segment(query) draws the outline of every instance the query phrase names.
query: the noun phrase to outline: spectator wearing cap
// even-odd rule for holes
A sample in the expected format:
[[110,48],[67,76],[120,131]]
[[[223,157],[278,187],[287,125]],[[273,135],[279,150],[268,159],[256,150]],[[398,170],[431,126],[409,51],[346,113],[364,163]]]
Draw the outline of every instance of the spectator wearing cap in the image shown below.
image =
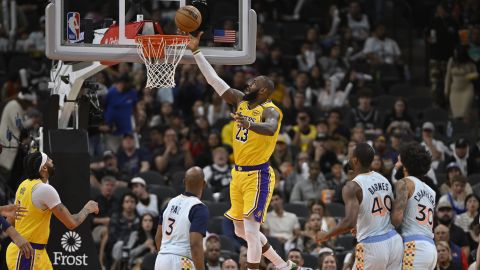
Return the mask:
[[158,201],[157,195],[149,193],[147,189],[147,185],[145,180],[140,177],[134,177],[131,181],[131,188],[133,193],[137,197],[138,201],[136,207],[137,213],[141,216],[148,213],[156,217],[159,215],[159,207],[161,202]]
[[302,111],[297,114],[297,125],[294,126],[292,130],[293,144],[297,147],[303,152],[307,152],[309,144],[315,139],[316,135],[316,130],[315,126],[310,123],[310,117],[307,112]]
[[326,174],[331,171],[331,167],[333,163],[338,162],[337,155],[331,149],[331,144],[327,135],[323,134],[318,134],[312,144],[310,151],[310,160],[314,161],[319,163],[321,168],[322,174]]
[[[37,97],[35,93],[27,90],[18,93],[17,97],[7,102],[4,107],[1,114],[0,129],[0,145],[12,147],[10,148],[3,148],[0,158],[0,173],[8,178],[16,160],[18,149],[22,139],[21,134],[22,130],[27,129],[33,125],[33,120],[28,118],[27,111],[35,106],[37,101]],[[20,164],[23,162],[23,157],[16,162]],[[11,179],[16,182],[18,179]],[[16,187],[12,187],[13,190],[16,190]],[[12,175],[16,173],[12,171]]]
[[207,166],[203,168],[205,179],[209,187],[211,187],[213,193],[218,193],[222,192],[226,188],[228,188],[231,180],[231,171],[232,167],[229,161],[229,155],[227,150],[223,147],[217,147],[212,151],[213,157],[213,164]]
[[[444,195],[451,191],[451,179],[456,176],[462,175],[462,173],[459,166],[456,162],[450,162],[446,167],[446,182],[441,185],[440,187],[440,191],[442,195]],[[468,194],[472,193],[472,189],[471,185],[467,182],[465,188],[466,193]]]
[[445,153],[449,154],[448,153],[448,149],[442,141],[436,140],[434,138],[435,127],[433,123],[429,122],[425,122],[422,126],[422,140],[421,144],[429,151],[432,156],[432,169],[437,169],[440,162],[445,160]]
[[450,236],[450,240],[457,246],[461,247],[463,254],[468,257],[470,253],[468,239],[463,229],[459,227],[454,224],[454,212],[452,206],[448,200],[439,200],[439,201],[436,207],[436,213],[435,217],[437,222],[437,228],[439,225],[443,225],[447,227]]
[[465,188],[467,182],[467,178],[462,175],[452,176],[452,178],[450,181],[451,186],[449,192],[441,197],[439,201],[448,201],[451,205],[456,214],[461,214],[466,211],[465,206],[465,199],[468,194],[466,193]]
[[[461,248],[452,241],[452,237],[447,226],[441,224],[434,228],[434,239],[437,244],[437,248],[439,255],[438,264],[444,264],[439,266],[441,267],[436,269],[458,269],[467,270],[468,267],[467,256],[464,255]],[[442,256],[442,249],[438,247],[447,248],[450,252],[449,256],[451,260],[445,265],[444,259]],[[452,268],[443,268],[451,262]]]
[[140,172],[147,172],[150,168],[149,156],[146,150],[142,147],[136,148],[135,140],[132,134],[128,134],[123,136],[121,147],[117,154],[118,165],[120,169],[123,173],[129,177],[132,177]]
[[322,191],[328,188],[324,176],[321,172],[320,164],[313,161],[309,163],[309,174],[308,178],[298,182],[294,186],[290,196],[290,203],[301,203],[306,204],[309,200],[316,199],[320,196]]
[[288,212],[284,210],[284,200],[282,194],[275,190],[273,193],[271,201],[272,211],[268,212],[265,222],[262,227],[266,236],[276,237],[284,245],[287,241],[291,241],[299,236],[301,231],[300,224],[296,215],[296,214]]
[[480,201],[478,197],[474,194],[470,194],[466,196],[464,205],[465,203],[466,212],[462,214],[458,215],[455,216],[455,225],[456,225],[461,228],[468,234],[471,227],[472,226],[470,226],[476,217],[478,218],[479,203]]
[[[221,244],[218,235],[213,234],[213,235],[208,236],[206,241],[205,258],[205,269],[208,270],[221,270],[221,266],[224,260],[224,259],[220,254],[221,248]],[[210,241],[208,240],[213,237],[215,237],[219,239],[216,241]]]
[[470,156],[469,146],[468,142],[464,139],[460,138],[450,147],[453,148],[452,155],[446,159],[446,163],[452,162],[456,162],[458,165],[463,175],[467,176],[478,172],[479,170],[475,161],[473,157]]
[[271,164],[273,168],[280,168],[281,164],[285,162],[289,162],[290,164],[294,164],[295,157],[293,148],[290,144],[290,139],[287,134],[282,134],[281,132],[278,136],[275,149],[270,159]]
[[392,110],[389,114],[387,114],[384,121],[383,128],[386,134],[390,134],[394,132],[394,131],[398,131],[403,133],[412,134],[415,128],[413,119],[408,113],[407,104],[404,98],[397,98],[394,103]]
[[381,133],[380,126],[380,115],[377,109],[374,108],[371,103],[371,95],[368,91],[363,91],[359,93],[358,102],[358,106],[351,109],[350,118],[350,125],[351,127],[360,125],[364,128],[366,133],[375,134]]
[[133,113],[138,99],[136,90],[129,88],[130,79],[127,75],[123,75],[118,78],[113,86],[109,88],[108,92],[105,98],[104,110],[104,118],[105,122],[109,127],[110,134],[107,135],[106,148],[115,152],[120,147],[122,135],[133,133],[133,124],[132,126]]

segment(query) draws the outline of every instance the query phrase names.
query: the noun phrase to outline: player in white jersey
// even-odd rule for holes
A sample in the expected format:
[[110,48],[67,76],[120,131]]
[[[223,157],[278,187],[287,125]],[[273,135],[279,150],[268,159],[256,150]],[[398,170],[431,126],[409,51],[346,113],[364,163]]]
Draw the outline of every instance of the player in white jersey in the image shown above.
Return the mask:
[[155,270],[204,270],[204,261],[203,238],[206,233],[209,215],[207,206],[200,201],[205,185],[203,170],[198,167],[193,167],[186,171],[185,180],[185,192],[182,194],[170,200],[167,206],[159,218],[159,223],[155,239],[156,244],[159,251],[156,259]]
[[348,232],[356,227],[356,233],[357,243],[355,257],[355,263],[353,269],[360,270],[366,269],[371,270],[401,270],[402,264],[403,244],[400,235],[395,231],[390,219],[390,214],[393,198],[393,193],[391,185],[385,177],[369,169],[374,157],[374,151],[372,147],[365,143],[360,143],[355,146],[349,162],[356,176],[352,181],[347,182],[342,191],[342,196],[345,203],[345,217],[337,225],[337,226],[328,232],[320,232],[317,240],[320,242],[328,241],[331,237]]
[[431,155],[419,143],[409,143],[401,148],[397,163],[398,171],[401,175],[396,176],[401,179],[395,184],[395,199],[391,216],[392,223],[395,227],[400,228],[404,243],[403,270],[423,269],[426,270],[434,269],[437,261],[437,251],[434,243],[433,224],[436,192],[419,179],[426,175],[431,165]]

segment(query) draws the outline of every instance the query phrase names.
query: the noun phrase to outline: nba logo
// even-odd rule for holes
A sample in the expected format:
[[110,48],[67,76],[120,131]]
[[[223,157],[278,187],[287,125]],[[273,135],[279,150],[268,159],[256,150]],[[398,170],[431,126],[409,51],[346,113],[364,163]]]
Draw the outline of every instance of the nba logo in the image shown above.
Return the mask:
[[80,38],[80,13],[76,12],[68,12],[67,15],[67,40],[71,42],[75,42],[79,40]]

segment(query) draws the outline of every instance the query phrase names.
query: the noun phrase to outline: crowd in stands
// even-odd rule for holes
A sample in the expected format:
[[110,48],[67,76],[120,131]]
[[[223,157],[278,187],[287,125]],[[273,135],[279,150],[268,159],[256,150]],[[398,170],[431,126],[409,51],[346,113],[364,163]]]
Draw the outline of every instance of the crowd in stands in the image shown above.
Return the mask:
[[[271,98],[283,111],[282,129],[270,162],[275,171],[275,187],[270,210],[261,229],[277,252],[307,269],[352,269],[355,237],[348,233],[319,246],[315,240],[317,232],[333,227],[344,214],[341,189],[352,177],[347,169],[349,150],[360,142],[370,142],[376,152],[371,168],[395,183],[399,147],[405,142],[416,140],[429,150],[432,156],[432,168],[426,177],[437,193],[434,230],[438,256],[437,269],[467,269],[476,259],[474,255],[479,243],[480,143],[477,137],[480,88],[480,5],[478,1],[445,1],[423,6],[427,12],[415,14],[416,30],[426,48],[427,79],[412,74],[403,52],[406,48],[388,35],[393,31],[386,14],[400,11],[387,6],[393,1],[328,1],[275,1],[252,1],[252,7],[258,12],[257,61],[249,66],[213,66],[218,74],[233,88],[243,90],[250,79],[263,73],[275,81],[275,90]],[[179,65],[176,75],[176,88],[145,90],[146,70],[141,64],[120,63],[94,76],[103,113],[101,123],[89,127],[91,198],[99,203],[100,214],[93,219],[92,234],[99,251],[99,258],[104,269],[140,269],[143,258],[157,254],[154,239],[158,217],[169,199],[183,192],[184,170],[195,165],[202,167],[208,184],[203,200],[209,207],[211,217],[205,242],[205,263],[208,270],[246,269],[246,243],[235,235],[232,222],[222,216],[229,206],[229,187],[232,165],[232,131],[234,123],[230,117],[231,108],[213,91],[195,65]],[[2,145],[13,145],[3,137],[6,132],[28,144],[28,131],[37,130],[42,122],[42,92],[21,94],[21,79],[12,77],[5,80],[1,89],[2,115],[0,127]],[[20,3],[18,43],[10,48],[5,32],[0,32],[0,50],[28,51],[39,70],[45,66],[37,54],[44,50],[44,5]],[[5,159],[5,153],[11,153],[6,147],[0,157],[1,197],[7,200],[18,184],[21,173],[15,161],[24,156],[22,149]],[[272,264],[262,260],[262,269],[273,269]],[[411,1],[399,1],[414,5]]]

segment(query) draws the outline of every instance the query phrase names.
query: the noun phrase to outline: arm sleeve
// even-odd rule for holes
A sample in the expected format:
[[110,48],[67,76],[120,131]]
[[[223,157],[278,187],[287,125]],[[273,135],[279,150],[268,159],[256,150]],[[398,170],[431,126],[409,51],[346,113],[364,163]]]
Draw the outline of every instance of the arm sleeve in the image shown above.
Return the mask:
[[54,187],[48,184],[39,184],[37,188],[32,191],[32,201],[34,205],[40,208],[44,209],[46,208],[51,209],[60,204],[61,202],[58,192],[56,191]]
[[0,229],[1,231],[5,231],[10,227],[11,227],[10,223],[2,216],[0,216]]
[[204,236],[206,235],[208,219],[209,217],[209,213],[208,208],[206,205],[202,204],[197,204],[190,209],[189,218],[189,219],[191,223],[190,232],[196,232],[200,233]]

